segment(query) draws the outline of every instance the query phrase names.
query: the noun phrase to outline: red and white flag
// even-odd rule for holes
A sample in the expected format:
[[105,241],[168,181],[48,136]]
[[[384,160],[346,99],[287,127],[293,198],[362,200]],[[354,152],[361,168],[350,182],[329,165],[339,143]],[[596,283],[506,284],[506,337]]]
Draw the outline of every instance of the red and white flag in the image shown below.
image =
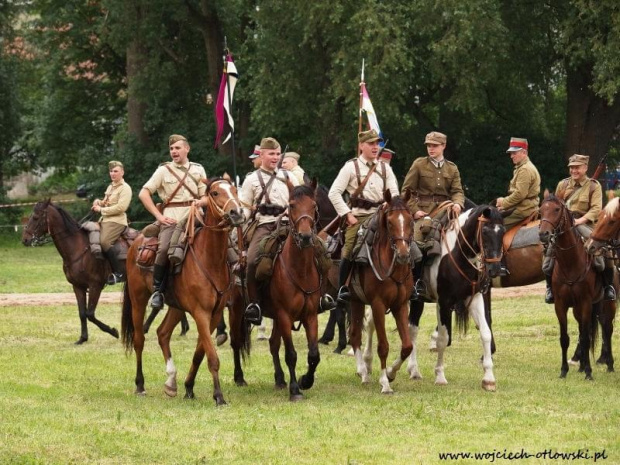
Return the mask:
[[[215,114],[217,129],[216,137],[214,146],[215,148],[226,143],[231,137],[234,130],[234,122],[231,110],[231,106],[238,75],[237,70],[232,57],[230,53],[228,53],[225,60],[225,66],[222,75],[218,96],[215,107]],[[228,133],[225,139],[220,143],[222,137],[225,131],[225,122],[228,121]]]

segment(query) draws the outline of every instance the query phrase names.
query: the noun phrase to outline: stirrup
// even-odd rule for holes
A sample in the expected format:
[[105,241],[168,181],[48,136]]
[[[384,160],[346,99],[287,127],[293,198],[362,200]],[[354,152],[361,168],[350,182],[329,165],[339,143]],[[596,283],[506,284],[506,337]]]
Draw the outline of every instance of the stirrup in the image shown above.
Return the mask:
[[123,274],[113,272],[108,276],[107,280],[107,284],[110,285],[114,285],[120,283],[125,282],[125,278]]
[[606,285],[604,289],[604,300],[607,301],[615,301],[617,298],[616,292],[614,287],[612,286],[614,285]]
[[158,290],[157,290],[153,292],[151,300],[151,306],[153,310],[161,310],[163,307],[164,301],[164,297],[162,293]]
[[341,304],[348,304],[350,300],[351,295],[350,294],[349,288],[345,285],[344,285],[339,288],[337,299],[337,302]]
[[505,265],[501,265],[500,267],[499,276],[506,276],[510,275],[510,272]]
[[246,307],[245,312],[245,318],[248,322],[257,326],[261,325],[262,319],[262,313],[260,307],[257,303],[253,302]]
[[325,294],[321,297],[320,302],[318,314],[322,313],[326,311],[330,311],[336,308],[336,303],[332,296],[329,294]]
[[554,297],[551,288],[547,288],[546,290],[545,297],[545,303],[548,304],[553,304],[554,302]]

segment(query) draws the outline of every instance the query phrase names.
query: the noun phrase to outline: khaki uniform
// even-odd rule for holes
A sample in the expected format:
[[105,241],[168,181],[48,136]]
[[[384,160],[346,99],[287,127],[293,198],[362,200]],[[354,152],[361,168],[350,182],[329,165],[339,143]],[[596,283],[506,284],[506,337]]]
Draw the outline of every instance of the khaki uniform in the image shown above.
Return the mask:
[[408,204],[412,215],[421,210],[430,213],[440,204],[448,199],[464,208],[464,194],[461,182],[460,173],[457,166],[452,162],[444,159],[440,167],[436,167],[428,156],[418,158],[414,161],[405,178],[401,191],[404,196],[408,190],[411,194]]
[[508,192],[508,196],[503,199],[502,208],[504,210],[515,208],[514,212],[504,219],[504,224],[507,230],[527,217],[538,210],[541,179],[538,171],[527,156],[523,161],[515,166],[513,176],[510,182]]
[[293,168],[293,169],[289,171],[298,181],[300,185],[305,184],[304,179],[305,171],[298,165]]
[[[350,195],[355,192],[360,182],[364,181],[373,164],[380,163],[375,169],[360,195],[366,200],[379,203],[383,202],[384,196],[384,189],[389,189],[393,197],[399,195],[397,180],[390,165],[376,161],[367,161],[361,156],[357,158],[347,161],[339,173],[331,187],[328,196],[339,216],[344,217],[350,212],[360,221],[355,225],[348,227],[345,236],[345,242],[342,252],[342,258],[349,258],[354,246],[357,232],[364,221],[377,211],[378,207],[366,208],[355,207],[352,209],[344,202],[343,195],[347,191]],[[354,160],[358,160],[360,180],[358,181]],[[383,167],[385,167],[385,179],[383,173]]]
[[111,183],[105,191],[104,198],[100,203],[101,208],[100,211],[101,216],[100,223],[101,232],[100,237],[101,246],[104,252],[107,252],[118,239],[128,225],[126,210],[128,209],[132,196],[132,188],[123,180],[117,183]]
[[556,188],[555,195],[566,203],[568,209],[579,217],[585,216],[588,220],[587,226],[592,229],[598,219],[598,216],[602,208],[602,188],[598,181],[587,178],[583,183],[578,184],[570,177],[559,182]]
[[[160,165],[148,181],[142,186],[152,194],[156,192],[161,199],[166,203],[189,202],[204,195],[206,191],[206,184],[200,180],[206,179],[206,173],[201,164],[189,162],[182,166],[171,161]],[[167,255],[171,238],[176,226],[170,225],[161,227],[159,234],[158,252],[154,264],[164,266],[167,262]],[[164,208],[163,213],[167,217],[175,219],[179,223],[184,222],[189,212],[189,205],[185,206],[170,205]],[[167,169],[166,164],[174,171],[180,179],[184,179],[185,186],[180,187],[172,199],[171,197],[179,185],[179,180]],[[189,172],[187,178],[181,167]]]

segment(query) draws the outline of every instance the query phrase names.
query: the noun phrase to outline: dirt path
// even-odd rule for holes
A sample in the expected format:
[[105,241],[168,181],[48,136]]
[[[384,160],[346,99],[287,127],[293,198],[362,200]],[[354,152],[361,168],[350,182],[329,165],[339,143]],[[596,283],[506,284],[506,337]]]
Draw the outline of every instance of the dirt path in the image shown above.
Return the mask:
[[[16,306],[72,305],[76,303],[75,296],[71,293],[50,293],[22,294],[17,293],[13,294],[0,294],[0,307]],[[495,289],[491,292],[494,298],[511,298],[529,295],[538,295],[542,296],[546,285],[542,282],[533,285],[514,288]],[[121,302],[121,292],[106,292],[101,295],[100,303],[111,304],[116,304]]]

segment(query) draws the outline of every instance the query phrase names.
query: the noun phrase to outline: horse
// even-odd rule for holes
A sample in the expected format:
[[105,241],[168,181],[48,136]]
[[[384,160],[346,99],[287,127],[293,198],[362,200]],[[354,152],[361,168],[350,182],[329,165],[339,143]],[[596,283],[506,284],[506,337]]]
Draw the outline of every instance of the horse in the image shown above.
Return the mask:
[[552,286],[555,299],[555,311],[560,327],[560,343],[562,351],[562,359],[560,377],[565,379],[569,368],[567,355],[570,339],[567,330],[567,312],[569,307],[573,307],[573,314],[579,325],[579,344],[581,348],[580,371],[584,371],[586,380],[593,380],[588,348],[594,350],[598,325],[592,323],[593,304],[600,307],[602,296],[602,283],[592,265],[592,258],[587,252],[575,227],[573,217],[563,201],[552,194],[542,201],[540,209],[541,220],[539,235],[542,243],[555,243],[555,265],[552,278]]
[[[282,389],[287,387],[279,355],[280,344],[283,340],[285,348],[285,359],[289,372],[289,401],[298,401],[303,399],[302,390],[310,389],[314,384],[316,368],[321,361],[318,346],[318,322],[317,313],[321,296],[322,278],[315,260],[314,242],[317,238],[316,233],[317,214],[316,195],[316,179],[310,187],[305,185],[293,187],[289,184],[290,196],[288,211],[290,228],[279,253],[274,257],[272,275],[264,290],[261,304],[263,315],[274,320],[273,328],[269,341],[274,368],[275,388]],[[230,331],[235,363],[235,383],[240,386],[246,385],[240,363],[239,350],[239,328],[241,324],[236,315],[242,311],[243,292],[238,288],[236,303],[231,306],[231,316]],[[297,353],[293,344],[292,333],[295,321],[304,327],[308,344],[308,371],[298,379],[296,373]]]
[[[407,306],[413,287],[412,260],[411,246],[413,239],[413,217],[407,206],[408,194],[404,197],[394,196],[387,189],[384,193],[384,203],[370,221],[376,221],[377,226],[372,245],[368,253],[368,265],[355,262],[351,278],[351,292],[350,340],[356,361],[356,372],[363,383],[369,383],[371,367],[364,358],[361,349],[361,342],[366,304],[370,305],[378,340],[377,351],[381,366],[379,381],[382,393],[389,394],[393,392],[389,382],[394,380],[402,363],[412,351],[412,345],[407,328]],[[389,348],[385,326],[385,314],[391,312],[395,320],[401,341],[400,357],[388,370],[387,363]],[[362,247],[369,247],[365,241]]]
[[68,281],[72,286],[77,302],[81,328],[81,334],[75,344],[80,345],[88,341],[88,332],[87,321],[94,323],[98,328],[114,337],[119,338],[118,330],[105,324],[96,318],[95,312],[103,288],[106,284],[107,277],[111,271],[111,267],[107,261],[97,260],[90,251],[88,235],[72,217],[62,208],[52,203],[50,199],[35,204],[33,211],[22,233],[22,243],[26,246],[42,245],[47,242],[46,237],[49,234],[63,261],[63,270]]
[[[451,314],[455,309],[459,326],[466,330],[468,314],[472,316],[479,330],[483,350],[482,363],[484,373],[481,387],[488,391],[496,391],[496,381],[493,373],[492,350],[492,336],[490,319],[487,313],[490,308],[489,282],[500,274],[502,251],[502,241],[505,230],[502,215],[494,206],[482,205],[463,212],[442,234],[441,255],[431,265],[429,271],[430,294],[437,305],[437,347],[438,357],[435,369],[435,385],[446,385],[443,361],[445,348],[450,344],[452,327]],[[419,319],[421,312],[415,312],[420,306],[413,306],[410,318],[410,332],[414,348],[410,356],[407,369],[411,379],[421,379],[417,359],[416,343],[419,329]]]
[[[166,364],[167,379],[164,385],[164,392],[173,398],[177,394],[176,367],[173,361],[169,343],[173,329],[181,319],[184,311],[190,313],[195,322],[199,335],[191,366],[185,381],[185,398],[191,399],[196,398],[193,389],[198,368],[206,354],[213,381],[213,398],[217,406],[226,404],[221,389],[219,378],[219,360],[210,335],[219,322],[233,283],[232,274],[227,261],[227,249],[229,228],[243,223],[242,209],[238,200],[235,186],[226,179],[214,178],[206,182],[204,225],[189,242],[188,252],[178,274],[171,275],[165,291],[165,300],[169,308],[157,331],[158,339]],[[145,340],[143,326],[146,306],[152,291],[152,270],[139,267],[136,262],[138,249],[145,239],[140,235],[130,249],[127,258],[127,281],[124,291],[122,313],[122,340],[127,352],[134,350],[136,354],[136,394],[145,395],[142,355]]]
[[599,214],[598,220],[586,244],[587,253],[594,253],[603,248],[610,248],[617,250],[620,246],[620,198],[614,197],[606,205]]

